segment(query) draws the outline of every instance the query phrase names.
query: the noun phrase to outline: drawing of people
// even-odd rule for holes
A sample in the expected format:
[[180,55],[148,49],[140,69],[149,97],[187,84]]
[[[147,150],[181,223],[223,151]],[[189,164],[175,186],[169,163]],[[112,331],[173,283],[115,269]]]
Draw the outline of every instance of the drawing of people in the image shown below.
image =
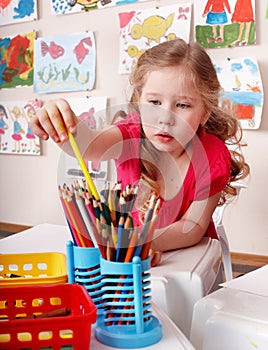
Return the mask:
[[8,116],[5,107],[2,105],[0,105],[0,151],[2,148],[2,135],[6,134],[5,133],[5,130],[8,129],[8,125],[5,121],[4,118],[8,119]]
[[[230,6],[228,0],[208,0],[202,15],[203,17],[207,17],[206,19],[206,23],[212,26],[212,33],[213,37],[207,38],[207,42],[210,43],[214,42],[219,43],[220,43],[224,41],[224,26],[228,21],[226,11],[231,14],[231,11]],[[219,28],[219,36],[218,33],[218,26]]]
[[[250,31],[251,23],[254,22],[254,15],[251,0],[237,0],[236,3],[231,21],[234,23],[238,23],[240,24],[239,29],[239,33],[238,38],[234,43],[233,41],[233,45],[237,46],[238,45],[243,45],[243,46],[248,44],[249,35]],[[244,40],[242,40],[243,33],[245,33],[244,36]]]
[[13,121],[13,132],[12,137],[14,141],[14,150],[13,148],[12,152],[17,152],[19,153],[21,150],[20,148],[21,144],[20,142],[22,138],[21,134],[24,134],[25,132],[22,128],[18,118],[23,117],[23,116],[18,106],[14,106],[13,110],[11,112],[10,110],[10,115]]
[[28,101],[26,105],[24,107],[26,110],[25,118],[28,124],[27,130],[26,137],[29,142],[29,145],[28,152],[39,153],[40,151],[39,145],[38,145],[36,141],[36,137],[31,130],[29,126],[30,120],[36,113],[37,111],[41,106],[41,102],[39,101]]

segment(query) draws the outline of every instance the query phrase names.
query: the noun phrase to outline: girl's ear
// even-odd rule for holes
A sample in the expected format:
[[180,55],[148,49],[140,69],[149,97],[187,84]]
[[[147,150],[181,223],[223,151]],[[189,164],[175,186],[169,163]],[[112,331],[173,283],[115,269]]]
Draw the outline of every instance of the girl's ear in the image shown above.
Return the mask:
[[200,124],[201,124],[202,127],[205,125],[210,116],[211,112],[212,111],[206,111],[203,116]]

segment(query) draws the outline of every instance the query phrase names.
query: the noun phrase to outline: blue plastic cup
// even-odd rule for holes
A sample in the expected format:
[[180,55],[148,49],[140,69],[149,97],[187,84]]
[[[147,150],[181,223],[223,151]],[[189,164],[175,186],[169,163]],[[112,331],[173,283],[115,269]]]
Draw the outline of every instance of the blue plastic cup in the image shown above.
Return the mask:
[[134,257],[132,262],[126,263],[108,261],[102,258],[100,259],[101,271],[103,286],[103,295],[104,311],[98,318],[95,331],[96,338],[102,343],[112,347],[123,348],[142,348],[153,344],[159,341],[162,337],[162,327],[158,319],[152,315],[151,308],[150,272],[148,272],[150,268],[150,259],[142,260],[138,257]]
[[98,310],[98,315],[102,313],[103,307],[102,288],[103,284],[100,266],[100,252],[98,248],[93,248],[79,247],[75,246],[71,240],[66,243],[67,260],[68,282],[71,283],[76,283],[84,286],[85,287]]

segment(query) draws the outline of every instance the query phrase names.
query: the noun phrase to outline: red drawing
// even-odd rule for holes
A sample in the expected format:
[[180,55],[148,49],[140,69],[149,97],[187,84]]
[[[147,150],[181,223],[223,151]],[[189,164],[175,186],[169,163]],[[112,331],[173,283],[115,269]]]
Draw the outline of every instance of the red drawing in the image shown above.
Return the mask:
[[1,9],[5,9],[11,2],[13,0],[0,0],[0,7]]
[[91,37],[87,37],[87,38],[82,39],[75,47],[73,51],[75,53],[76,57],[78,63],[81,64],[89,52],[89,51],[85,46],[84,44],[86,44],[91,47],[92,47],[92,42],[90,38]]
[[179,7],[179,14],[178,19],[187,20],[187,15],[185,14],[188,14],[190,12],[190,8],[189,7],[183,8],[184,7]]
[[[237,0],[231,21],[234,23],[239,23],[239,32],[238,39],[232,44],[235,45],[241,45],[243,46],[248,44],[251,23],[254,22],[254,14],[251,0]],[[244,40],[242,40],[243,36],[243,32],[244,34]]]
[[132,19],[136,13],[135,11],[130,11],[132,12],[124,13],[119,13],[120,28],[123,28],[127,26]]
[[54,60],[64,55],[64,49],[62,46],[55,44],[55,42],[54,41],[50,42],[50,46],[48,46],[46,42],[42,41],[41,42],[41,51],[43,58],[48,52]]
[[18,35],[10,40],[10,45],[6,52],[6,60],[8,64],[8,70],[2,74],[6,81],[11,81],[12,77],[16,75],[24,73],[30,70],[32,66],[32,53],[29,52],[30,44],[30,39],[26,37]]

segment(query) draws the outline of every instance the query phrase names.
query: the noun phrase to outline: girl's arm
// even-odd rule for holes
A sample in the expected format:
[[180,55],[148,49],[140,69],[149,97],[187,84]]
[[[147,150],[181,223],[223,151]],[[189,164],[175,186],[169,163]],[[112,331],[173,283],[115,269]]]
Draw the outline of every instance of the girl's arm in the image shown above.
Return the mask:
[[89,128],[86,124],[81,121],[79,123],[76,116],[67,101],[63,99],[47,101],[43,106],[30,121],[30,127],[35,135],[44,140],[52,139],[66,152],[72,155],[73,153],[68,141],[68,130],[75,136],[80,151],[85,159],[93,161],[100,161],[119,157],[122,150],[122,135],[119,129],[113,125],[101,130]]
[[209,224],[211,221],[213,213],[216,207],[220,197],[221,193],[220,192],[203,201],[197,201],[193,202],[187,211],[181,219],[166,227],[155,231],[154,238],[152,242],[151,247],[153,251],[165,251],[187,247],[192,246],[198,243],[205,234]]

